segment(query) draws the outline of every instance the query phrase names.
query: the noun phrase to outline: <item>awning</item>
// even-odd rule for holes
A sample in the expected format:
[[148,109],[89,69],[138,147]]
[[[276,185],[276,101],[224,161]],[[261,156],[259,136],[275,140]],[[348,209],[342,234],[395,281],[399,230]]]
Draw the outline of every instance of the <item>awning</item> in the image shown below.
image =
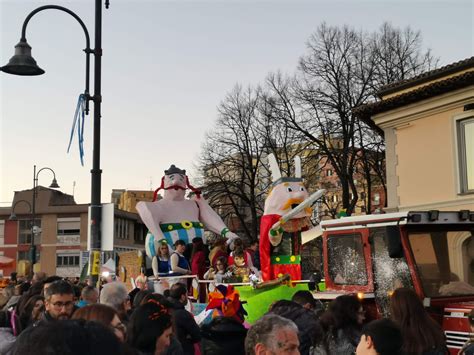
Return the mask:
[[0,256],[0,266],[2,267],[9,266],[15,262],[15,259],[4,256]]

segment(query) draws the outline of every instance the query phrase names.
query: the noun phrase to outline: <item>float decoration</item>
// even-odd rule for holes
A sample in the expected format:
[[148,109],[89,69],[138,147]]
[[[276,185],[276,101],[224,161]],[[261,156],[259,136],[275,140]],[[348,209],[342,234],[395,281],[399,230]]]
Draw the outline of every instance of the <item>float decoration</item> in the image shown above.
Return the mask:
[[268,158],[272,174],[273,183],[265,201],[264,214],[261,219],[260,232],[260,258],[263,281],[273,280],[281,277],[286,274],[290,275],[292,280],[301,280],[301,232],[312,228],[310,217],[312,212],[311,205],[323,195],[326,190],[319,190],[310,196],[304,185],[301,176],[301,161],[299,157],[295,157],[295,177],[282,177],[274,155],[269,153]]
[[[153,202],[147,202],[141,201],[137,204],[136,208],[142,220],[149,230],[145,243],[146,255],[151,258],[156,256],[160,241],[165,240],[170,247],[179,239],[183,240],[186,244],[191,243],[192,239],[196,237],[203,238],[204,243],[206,243],[205,229],[209,230],[226,238],[228,243],[239,237],[226,227],[220,216],[213,210],[202,196],[199,190],[190,185],[186,172],[173,165],[171,165],[162,178],[160,187],[155,192]],[[190,199],[185,199],[186,189],[192,190],[195,195]],[[162,199],[156,200],[160,190],[164,190]]]

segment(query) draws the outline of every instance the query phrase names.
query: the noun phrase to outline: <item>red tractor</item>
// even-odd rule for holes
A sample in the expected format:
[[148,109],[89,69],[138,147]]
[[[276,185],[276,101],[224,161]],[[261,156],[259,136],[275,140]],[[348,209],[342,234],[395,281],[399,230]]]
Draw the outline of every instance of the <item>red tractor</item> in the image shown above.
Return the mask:
[[407,212],[349,217],[322,222],[322,256],[326,287],[326,291],[314,294],[316,298],[330,300],[342,293],[356,293],[364,302],[369,318],[377,318],[388,315],[390,294],[398,287],[407,287],[414,289],[433,318],[441,324],[446,334],[448,346],[452,354],[456,354],[470,336],[470,329],[467,316],[474,306],[474,212],[464,210],[456,212],[433,211],[421,212]]

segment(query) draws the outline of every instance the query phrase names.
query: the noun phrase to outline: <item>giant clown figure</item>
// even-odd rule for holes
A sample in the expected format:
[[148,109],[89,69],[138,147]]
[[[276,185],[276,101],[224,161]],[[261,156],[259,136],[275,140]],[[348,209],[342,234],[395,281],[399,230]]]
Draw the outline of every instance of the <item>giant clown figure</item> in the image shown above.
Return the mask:
[[312,211],[311,204],[321,197],[325,190],[319,190],[310,196],[303,183],[301,176],[301,162],[299,157],[295,157],[295,177],[282,177],[274,155],[270,153],[268,157],[273,183],[265,201],[264,214],[261,219],[260,232],[260,261],[263,281],[267,281],[279,278],[288,273],[292,280],[301,280],[301,232],[312,228],[310,218]]
[[[202,237],[205,243],[204,227],[205,228],[227,238],[228,243],[239,237],[235,234],[230,232],[222,220],[200,194],[200,191],[191,186],[186,175],[186,171],[178,168],[173,164],[169,169],[165,170],[165,174],[161,182],[161,186],[156,190],[153,202],[146,202],[142,201],[137,204],[136,208],[142,220],[149,230],[145,243],[146,254],[151,259],[156,256],[159,245],[162,240],[166,240],[167,244],[171,246],[178,239],[183,240],[186,244],[191,243],[192,239],[196,237]],[[185,199],[185,193],[188,188],[192,190],[196,195],[192,199]],[[164,191],[162,199],[156,201],[157,194],[162,188]]]

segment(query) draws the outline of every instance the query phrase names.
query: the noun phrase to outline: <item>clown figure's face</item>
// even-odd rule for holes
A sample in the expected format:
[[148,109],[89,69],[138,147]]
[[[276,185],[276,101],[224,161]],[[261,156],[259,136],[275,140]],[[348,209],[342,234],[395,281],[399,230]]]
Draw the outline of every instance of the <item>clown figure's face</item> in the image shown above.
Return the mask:
[[169,189],[173,189],[177,190],[180,189],[185,190],[186,188],[186,179],[185,175],[174,173],[176,174],[165,175],[164,180],[164,187],[167,191]]

